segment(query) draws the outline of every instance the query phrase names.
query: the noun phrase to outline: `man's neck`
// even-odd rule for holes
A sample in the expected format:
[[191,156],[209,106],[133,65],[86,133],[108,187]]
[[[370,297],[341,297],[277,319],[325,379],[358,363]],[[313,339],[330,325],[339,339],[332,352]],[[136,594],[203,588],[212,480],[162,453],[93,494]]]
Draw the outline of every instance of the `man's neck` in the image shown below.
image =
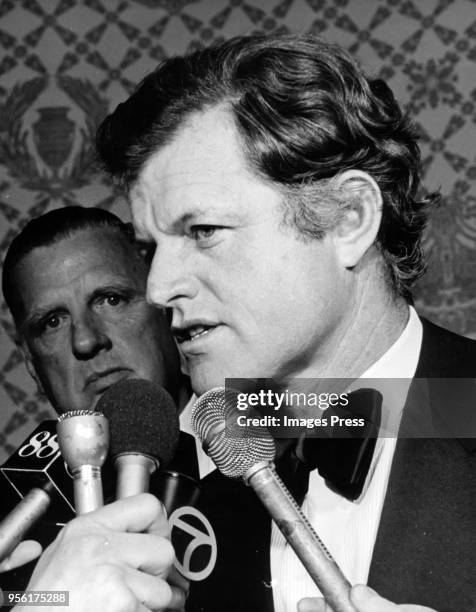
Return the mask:
[[375,276],[364,278],[360,283],[354,295],[354,302],[349,319],[345,321],[326,351],[325,362],[313,376],[318,376],[322,378],[358,378],[383,355],[396,341],[403,331],[408,320],[409,312],[408,305],[404,299],[395,295],[391,292],[383,279],[375,282]]

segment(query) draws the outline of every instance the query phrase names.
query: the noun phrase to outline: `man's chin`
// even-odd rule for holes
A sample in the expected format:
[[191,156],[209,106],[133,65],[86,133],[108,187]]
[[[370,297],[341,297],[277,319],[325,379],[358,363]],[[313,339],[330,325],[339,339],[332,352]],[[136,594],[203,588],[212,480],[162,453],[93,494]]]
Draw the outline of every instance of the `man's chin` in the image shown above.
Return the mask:
[[107,381],[103,381],[98,387],[91,401],[90,408],[87,410],[96,410],[97,405],[100,400],[104,394],[112,387],[116,384],[125,380],[132,379],[137,379],[141,377],[133,372],[124,372],[124,375],[114,377]]
[[204,372],[198,368],[194,368],[190,373],[191,386],[195,394],[199,396],[208,391],[214,388],[225,386],[225,375],[211,375]]

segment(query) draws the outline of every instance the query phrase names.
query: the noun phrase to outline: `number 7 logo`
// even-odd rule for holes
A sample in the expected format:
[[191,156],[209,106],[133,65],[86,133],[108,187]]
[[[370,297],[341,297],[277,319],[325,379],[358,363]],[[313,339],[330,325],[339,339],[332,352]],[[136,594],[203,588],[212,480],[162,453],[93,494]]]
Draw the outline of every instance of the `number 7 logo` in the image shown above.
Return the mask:
[[[175,545],[177,541],[185,538],[189,541],[183,552],[182,560],[180,561],[177,555],[174,565],[179,572],[189,580],[200,581],[208,577],[215,567],[217,556],[217,544],[215,535],[212,526],[206,517],[198,510],[190,506],[183,506],[175,510],[170,516],[169,521],[171,532],[172,543],[177,553],[179,546]],[[210,557],[204,568],[197,571],[192,570],[192,556],[200,547],[204,547],[203,554]],[[203,561],[203,556],[201,554],[199,564],[202,565]]]

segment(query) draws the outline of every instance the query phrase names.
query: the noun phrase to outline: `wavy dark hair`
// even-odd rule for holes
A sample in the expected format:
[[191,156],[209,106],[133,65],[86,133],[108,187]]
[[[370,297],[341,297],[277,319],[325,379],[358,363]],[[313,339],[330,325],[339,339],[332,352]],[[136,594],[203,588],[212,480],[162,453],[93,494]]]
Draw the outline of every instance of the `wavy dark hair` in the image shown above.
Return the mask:
[[97,149],[105,169],[127,189],[135,182],[144,164],[152,154],[169,142],[190,114],[218,105],[227,107],[234,118],[246,156],[253,171],[279,187],[285,195],[285,219],[293,224],[305,237],[320,238],[340,219],[343,211],[349,204],[333,186],[333,178],[347,169],[359,169],[370,174],[378,184],[383,198],[382,222],[376,239],[394,287],[400,295],[410,299],[412,284],[424,271],[421,243],[422,232],[425,226],[427,205],[438,197],[436,193],[420,199],[420,154],[416,139],[416,131],[397,103],[391,90],[381,79],[368,79],[352,57],[341,48],[313,37],[273,36],[238,37],[187,55],[166,60],[142,81],[132,96],[105,119],[98,132]]

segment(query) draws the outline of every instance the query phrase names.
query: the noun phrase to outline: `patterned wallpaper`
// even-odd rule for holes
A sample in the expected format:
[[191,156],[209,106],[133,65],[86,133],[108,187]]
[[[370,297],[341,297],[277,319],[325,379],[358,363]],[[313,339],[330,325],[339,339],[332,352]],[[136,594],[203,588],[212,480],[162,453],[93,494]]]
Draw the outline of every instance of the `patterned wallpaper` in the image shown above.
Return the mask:
[[[386,79],[420,126],[426,188],[442,188],[443,204],[435,214],[426,236],[426,249],[430,262],[429,271],[418,287],[418,309],[433,320],[462,333],[476,337],[476,0],[0,0],[0,246],[2,259],[10,239],[29,218],[62,205],[78,204],[108,208],[127,216],[127,206],[94,166],[92,141],[96,125],[107,112],[130,93],[137,82],[164,57],[242,33],[281,31],[315,33],[344,46],[361,59],[368,72]],[[52,414],[47,402],[38,394],[12,341],[13,328],[3,303],[0,314],[0,461],[10,454],[38,422]]]

